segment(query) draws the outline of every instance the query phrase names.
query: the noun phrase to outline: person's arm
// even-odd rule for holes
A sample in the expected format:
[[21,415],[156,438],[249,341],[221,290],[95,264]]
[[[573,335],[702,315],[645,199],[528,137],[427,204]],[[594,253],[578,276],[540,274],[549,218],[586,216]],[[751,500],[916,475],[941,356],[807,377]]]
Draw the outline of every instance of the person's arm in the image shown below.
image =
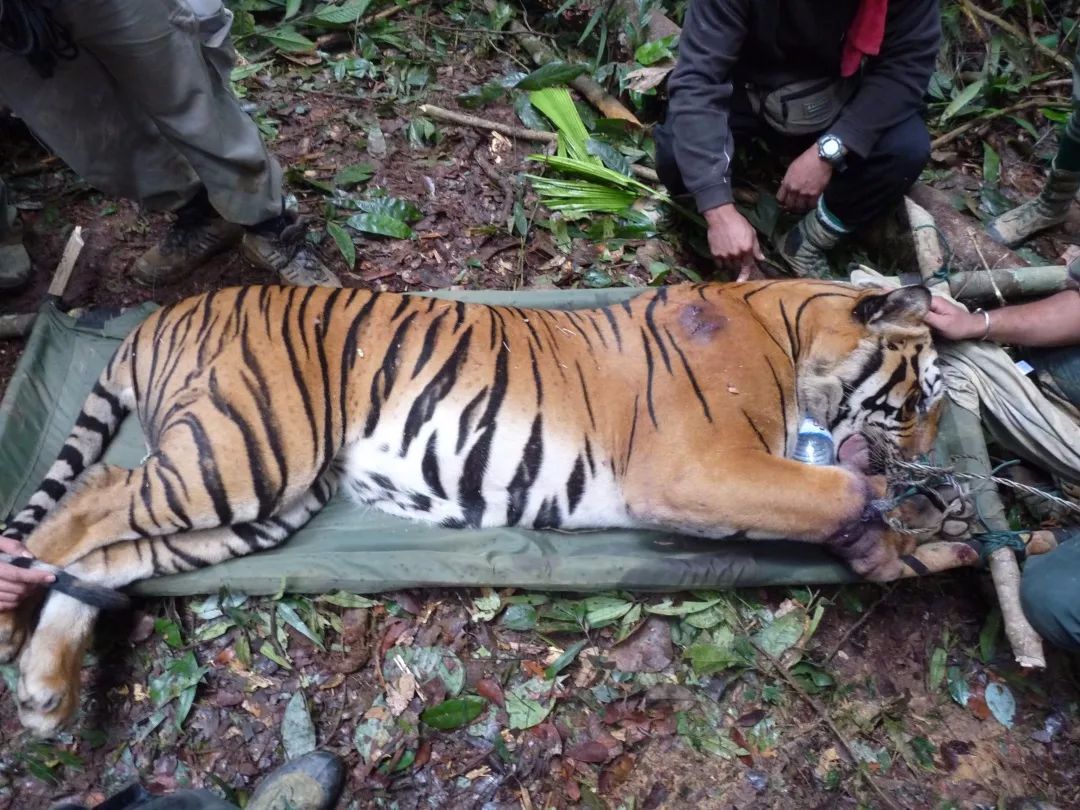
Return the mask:
[[[40,586],[55,581],[55,576],[44,571],[23,569],[0,561],[0,611],[14,610],[22,600]],[[0,537],[0,552],[19,557],[32,557],[23,544],[13,539]]]
[[868,60],[858,90],[829,131],[840,139],[848,151],[864,158],[869,154],[883,132],[902,122],[921,109],[926,91],[934,71],[941,36],[938,0],[905,0],[889,3],[884,38],[879,55]]
[[[932,299],[930,310],[925,317],[926,323],[943,337],[953,340],[984,339],[1012,345],[1032,347],[1050,347],[1080,345],[1080,291],[1066,290],[1044,299],[1028,303],[1008,306],[985,313],[969,312],[944,298],[936,296]],[[990,320],[987,332],[987,316]]]
[[730,101],[733,91],[732,70],[747,34],[750,0],[691,0],[679,42],[678,62],[669,80],[668,124],[673,135],[674,155],[685,185],[702,213],[732,202],[730,167],[734,144],[729,122]]

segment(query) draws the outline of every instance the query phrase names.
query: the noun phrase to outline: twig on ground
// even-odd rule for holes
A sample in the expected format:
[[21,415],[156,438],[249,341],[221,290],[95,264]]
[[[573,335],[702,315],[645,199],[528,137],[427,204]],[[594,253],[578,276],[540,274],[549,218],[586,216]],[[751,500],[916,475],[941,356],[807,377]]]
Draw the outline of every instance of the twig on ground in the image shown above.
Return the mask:
[[372,21],[379,21],[387,19],[395,15],[401,11],[412,8],[428,0],[406,0],[408,1],[400,5],[394,5],[380,11],[364,19]]
[[1057,63],[1065,69],[1071,71],[1072,65],[1070,61],[1059,53],[1041,43],[1031,32],[1026,33],[1016,26],[999,16],[980,7],[971,0],[961,0],[961,6],[964,10],[974,14],[982,19],[995,25],[1018,39],[1030,41],[1034,48]]
[[974,129],[979,128],[1000,117],[1031,108],[1050,105],[1069,105],[1069,100],[1059,97],[1041,97],[1039,98],[1031,99],[985,114],[974,120],[961,125],[947,133],[936,138],[931,142],[932,149],[939,149]]
[[[460,112],[449,110],[433,105],[423,104],[418,108],[420,113],[436,120],[477,129],[494,131],[507,136],[521,139],[547,143],[556,143],[558,138],[557,133],[518,127]],[[655,170],[643,166],[632,165],[631,170],[637,177],[653,182],[660,182]]]
[[[758,652],[767,660],[776,672],[822,720],[830,730],[850,761],[857,767],[859,761],[852,751],[845,737],[836,725],[827,710],[812,698],[776,657],[763,648],[751,639],[751,643]],[[893,810],[901,810],[898,804],[880,787],[869,773],[864,773],[865,780],[885,805]]]
[[897,582],[891,582],[881,595],[864,613],[856,622],[849,627],[834,647],[825,657],[821,663],[825,664],[829,663],[841,650],[848,641],[870,618],[879,606],[891,596],[896,587]]

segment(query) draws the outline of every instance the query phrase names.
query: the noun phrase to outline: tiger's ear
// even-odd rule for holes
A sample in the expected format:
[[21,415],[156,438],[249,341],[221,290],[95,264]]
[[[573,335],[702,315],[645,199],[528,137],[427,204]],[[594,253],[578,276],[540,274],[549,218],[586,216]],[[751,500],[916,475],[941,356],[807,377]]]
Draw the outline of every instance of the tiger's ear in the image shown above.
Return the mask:
[[867,295],[856,304],[852,313],[857,320],[868,326],[885,326],[910,327],[922,325],[924,317],[929,310],[931,295],[926,286],[904,286],[888,293]]

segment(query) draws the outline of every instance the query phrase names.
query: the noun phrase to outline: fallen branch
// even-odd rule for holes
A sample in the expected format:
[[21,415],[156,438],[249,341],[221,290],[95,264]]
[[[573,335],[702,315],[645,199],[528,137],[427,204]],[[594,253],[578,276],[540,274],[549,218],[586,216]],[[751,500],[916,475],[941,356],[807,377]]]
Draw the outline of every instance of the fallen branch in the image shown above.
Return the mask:
[[[754,647],[769,663],[776,672],[818,716],[828,727],[850,761],[857,766],[859,761],[852,751],[845,737],[836,725],[828,711],[812,698],[777,658],[751,639],[750,642]],[[884,804],[892,810],[901,810],[896,802],[887,794],[882,789],[868,772],[861,772],[866,781]]]
[[[1017,663],[1023,668],[1046,668],[1042,640],[1027,620],[1021,605],[1019,593],[1020,572],[1013,550],[1000,547],[989,556],[989,566],[1002,614],[1004,629]],[[938,453],[946,457],[959,475],[969,474],[988,479],[991,475],[991,466],[978,413],[968,410],[951,401],[941,419],[938,440]],[[977,513],[987,532],[1008,531],[1010,527],[998,491],[991,480],[973,493]]]
[[1066,99],[1059,97],[1041,97],[1024,101],[983,115],[979,118],[959,126],[949,132],[934,139],[931,144],[932,149],[936,150],[948,144],[970,131],[988,124],[992,120],[1023,110],[1046,105],[1058,105],[1067,106],[1070,102]]
[[1070,61],[1059,53],[1043,44],[1032,34],[1025,33],[1021,29],[999,16],[983,9],[970,0],[961,0],[961,6],[967,11],[995,25],[1020,40],[1028,40],[1036,50],[1048,57],[1068,71],[1072,71],[1072,65]]
[[[450,110],[433,105],[423,104],[418,109],[421,114],[440,121],[478,129],[498,132],[509,137],[545,143],[557,143],[558,133],[514,126],[468,114]],[[632,172],[638,177],[653,182],[660,182],[655,170],[643,166],[631,165]]]
[[379,21],[387,19],[395,15],[401,11],[419,5],[428,0],[409,0],[399,5],[394,5],[380,11],[363,20],[365,21]]

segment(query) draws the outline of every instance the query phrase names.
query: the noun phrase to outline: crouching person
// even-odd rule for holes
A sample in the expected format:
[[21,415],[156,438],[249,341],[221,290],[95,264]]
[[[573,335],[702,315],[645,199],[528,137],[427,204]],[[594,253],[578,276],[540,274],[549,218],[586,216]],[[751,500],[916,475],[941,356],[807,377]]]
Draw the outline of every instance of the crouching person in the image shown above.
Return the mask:
[[788,210],[808,213],[779,245],[781,256],[797,275],[821,277],[829,273],[828,251],[849,233],[863,226],[895,204],[915,181],[930,155],[930,137],[920,115],[941,37],[937,0],[839,0],[827,3],[803,0],[691,0],[680,42],[678,63],[669,81],[670,102],[665,122],[655,131],[657,168],[661,179],[673,194],[690,194],[707,221],[710,250],[720,265],[740,272],[740,280],[759,276],[755,262],[762,256],[753,227],[732,205],[732,154],[758,136],[783,151],[800,152],[788,168],[776,197]]

